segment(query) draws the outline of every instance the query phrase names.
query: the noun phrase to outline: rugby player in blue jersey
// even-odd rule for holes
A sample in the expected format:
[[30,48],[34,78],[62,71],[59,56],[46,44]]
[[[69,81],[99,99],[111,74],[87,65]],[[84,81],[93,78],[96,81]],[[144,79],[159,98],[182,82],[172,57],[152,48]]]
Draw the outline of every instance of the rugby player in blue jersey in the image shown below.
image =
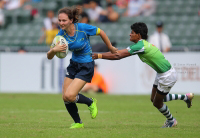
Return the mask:
[[[64,80],[63,86],[62,95],[66,108],[74,121],[70,128],[83,128],[83,124],[80,118],[76,104],[77,103],[87,104],[91,115],[92,119],[96,118],[98,112],[97,107],[97,100],[94,98],[88,98],[78,92],[83,88],[86,83],[91,81],[94,73],[94,61],[91,57],[92,53],[89,36],[100,35],[102,39],[112,53],[116,53],[117,49],[111,45],[111,43],[104,31],[97,27],[90,25],[82,23],[78,23],[79,12],[77,8],[71,7],[66,7],[59,10],[58,15],[58,22],[60,27],[60,31],[57,35],[63,36],[68,42],[68,47],[71,52],[72,50],[72,58],[70,59],[70,63],[66,71],[66,76]],[[59,45],[59,42],[55,47],[51,48],[47,53],[47,59],[51,59],[55,56],[56,52],[65,52],[66,45]]]

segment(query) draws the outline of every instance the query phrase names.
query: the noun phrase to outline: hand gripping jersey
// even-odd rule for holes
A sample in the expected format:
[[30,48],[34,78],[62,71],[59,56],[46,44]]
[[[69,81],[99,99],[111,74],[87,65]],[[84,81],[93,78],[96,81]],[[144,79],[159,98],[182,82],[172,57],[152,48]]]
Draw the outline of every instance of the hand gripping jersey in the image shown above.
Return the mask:
[[139,58],[144,62],[150,66],[158,73],[163,73],[171,69],[171,65],[168,60],[166,60],[164,56],[157,47],[156,47],[145,40],[141,40],[136,43],[128,47],[127,49],[129,52],[129,53],[133,55],[138,54]]
[[72,60],[79,63],[83,63],[92,62],[93,60],[91,56],[92,52],[91,48],[90,43],[89,37],[95,35],[99,35],[100,33],[100,29],[94,26],[82,23],[76,23],[74,24],[76,29],[75,34],[74,36],[69,36],[66,32],[66,31],[61,29],[59,33],[56,35],[60,35],[64,37],[68,42],[68,46],[70,51],[72,51]]

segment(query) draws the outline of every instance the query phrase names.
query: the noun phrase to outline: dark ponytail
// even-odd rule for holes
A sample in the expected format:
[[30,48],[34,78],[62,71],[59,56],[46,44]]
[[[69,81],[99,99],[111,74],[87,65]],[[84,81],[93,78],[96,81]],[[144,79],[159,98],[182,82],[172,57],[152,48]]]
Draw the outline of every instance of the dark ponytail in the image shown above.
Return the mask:
[[79,10],[77,8],[73,8],[72,10],[73,16],[73,23],[74,23],[78,22],[79,18]]
[[73,23],[77,23],[79,20],[79,14],[80,14],[78,9],[75,7],[65,7],[63,8],[58,11],[58,16],[60,13],[64,13],[69,16],[67,17],[71,20],[73,20],[72,24]]

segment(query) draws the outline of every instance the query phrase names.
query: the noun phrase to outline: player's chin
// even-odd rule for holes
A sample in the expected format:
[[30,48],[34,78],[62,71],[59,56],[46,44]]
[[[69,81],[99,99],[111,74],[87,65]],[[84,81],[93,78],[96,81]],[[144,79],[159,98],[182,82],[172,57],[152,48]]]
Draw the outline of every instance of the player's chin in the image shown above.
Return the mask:
[[65,30],[65,26],[61,26],[59,27],[63,30]]

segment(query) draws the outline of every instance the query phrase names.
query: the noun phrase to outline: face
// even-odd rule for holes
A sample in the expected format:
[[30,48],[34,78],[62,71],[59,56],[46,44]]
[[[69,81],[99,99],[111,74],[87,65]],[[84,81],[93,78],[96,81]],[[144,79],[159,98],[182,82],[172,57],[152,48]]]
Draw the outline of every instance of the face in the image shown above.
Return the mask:
[[130,34],[130,41],[134,42],[134,43],[138,42],[141,38],[140,34],[137,34],[132,30]]
[[53,18],[54,16],[54,12],[52,11],[48,11],[47,15],[49,18]]
[[67,30],[72,23],[72,20],[69,19],[68,15],[64,13],[60,13],[58,16],[58,23],[61,29],[63,30]]
[[110,12],[112,12],[113,8],[112,10],[112,6],[108,6],[110,7],[107,7],[107,11]]
[[90,8],[93,9],[95,9],[97,5],[96,2],[92,1],[90,1],[89,5],[90,3]]
[[157,31],[160,33],[161,33],[163,28],[161,27],[157,27]]
[[52,23],[52,27],[53,29],[57,29],[57,25],[54,23]]

